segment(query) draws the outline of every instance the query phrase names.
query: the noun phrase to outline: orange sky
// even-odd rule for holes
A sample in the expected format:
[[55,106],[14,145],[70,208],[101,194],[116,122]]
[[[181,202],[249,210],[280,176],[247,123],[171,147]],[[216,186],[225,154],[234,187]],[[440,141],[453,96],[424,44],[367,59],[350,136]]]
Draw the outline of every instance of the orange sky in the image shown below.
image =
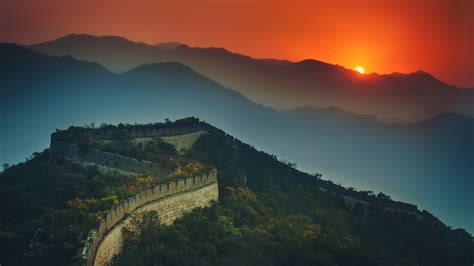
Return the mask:
[[352,68],[360,64],[369,72],[387,73],[392,72],[410,72],[422,69],[449,83],[474,87],[474,0],[374,0],[360,1],[338,0],[276,0],[209,0],[203,1],[181,0],[127,0],[80,0],[1,0],[0,5],[0,42],[32,43],[53,39],[71,33],[87,33],[97,35],[120,35],[132,40],[153,44],[165,41],[178,41],[194,46],[215,46],[256,57],[278,58],[296,60],[312,58]]

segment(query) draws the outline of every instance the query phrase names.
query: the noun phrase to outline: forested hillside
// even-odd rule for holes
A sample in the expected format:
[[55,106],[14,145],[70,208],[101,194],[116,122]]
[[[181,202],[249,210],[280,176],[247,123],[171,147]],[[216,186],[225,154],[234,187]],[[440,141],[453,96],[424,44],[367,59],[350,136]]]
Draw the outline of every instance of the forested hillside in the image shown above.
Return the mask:
[[[189,149],[178,151],[171,145],[156,137],[146,145],[138,144],[125,135],[118,139],[101,143],[76,139],[83,148],[97,148],[124,155],[136,157],[163,164],[169,172],[168,179],[189,176],[210,166],[217,167],[220,193],[219,202],[210,207],[193,211],[169,226],[160,225],[156,218],[159,213],[149,212],[134,216],[132,224],[124,231],[125,239],[123,251],[113,259],[113,265],[470,265],[474,248],[473,237],[462,229],[452,230],[425,211],[411,210],[410,205],[391,201],[384,193],[360,192],[342,187],[320,179],[319,175],[303,173],[293,168],[291,163],[281,162],[274,156],[258,150],[207,124],[208,129]],[[48,150],[36,154],[25,163],[9,167],[0,175],[1,202],[0,235],[2,264],[61,265],[81,264],[79,253],[90,229],[95,225],[102,213],[121,199],[163,181],[160,177],[106,174],[95,166],[87,167],[61,157]]]
[[[401,211],[389,211],[381,206],[358,203],[351,206],[339,195],[319,189],[316,182],[308,175],[297,171],[266,153],[257,151],[251,147],[243,145],[236,149],[228,145],[223,137],[216,135],[206,135],[201,138],[187,154],[191,157],[217,166],[221,184],[227,183],[227,187],[223,187],[219,203],[210,208],[193,212],[169,227],[158,225],[153,219],[153,214],[147,214],[142,220],[138,219],[131,229],[125,232],[128,240],[122,254],[116,258],[114,265],[132,265],[137,262],[146,265],[353,265],[469,265],[474,247],[472,237],[463,230],[452,230],[432,219]],[[247,180],[248,187],[237,187],[234,180]]]

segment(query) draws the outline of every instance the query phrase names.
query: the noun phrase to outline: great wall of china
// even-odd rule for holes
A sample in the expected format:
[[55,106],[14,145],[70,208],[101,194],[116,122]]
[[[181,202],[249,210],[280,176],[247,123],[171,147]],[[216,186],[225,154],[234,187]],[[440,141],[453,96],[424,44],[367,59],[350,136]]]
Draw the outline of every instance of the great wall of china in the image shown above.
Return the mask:
[[[164,224],[169,224],[186,212],[195,208],[207,206],[213,201],[217,201],[218,197],[217,171],[214,169],[205,175],[176,181],[143,191],[117,205],[109,211],[96,229],[91,231],[82,254],[88,265],[107,265],[115,254],[119,253],[122,243],[122,228],[127,224],[131,213],[153,210],[159,212],[159,218]],[[161,123],[146,125],[132,125],[106,126],[98,128],[88,128],[72,127],[67,130],[57,131],[51,135],[51,150],[69,158],[77,158],[97,165],[120,170],[125,172],[157,176],[161,174],[159,165],[154,163],[98,150],[92,149],[81,152],[80,145],[69,142],[79,135],[88,139],[107,140],[118,138],[148,138],[179,135],[198,132],[210,132],[223,136],[228,144],[233,147],[245,146],[251,147],[221,130],[194,118],[187,118],[171,124]],[[382,206],[387,209],[410,212],[422,217],[437,220],[431,214],[419,211],[415,205],[389,200],[382,200],[361,195],[328,181],[306,174],[308,178],[316,182],[319,188],[340,195],[350,204],[357,202]]]
[[[89,233],[82,254],[85,264],[89,266],[95,265],[99,266],[108,264],[115,254],[119,252],[123,244],[122,230],[130,220],[131,214],[147,211],[156,211],[161,222],[165,224],[170,224],[176,219],[195,208],[205,207],[218,200],[218,185],[216,168],[206,174],[174,181],[156,186],[154,188],[145,190],[119,203],[106,213],[97,227]],[[90,149],[81,152],[78,144],[69,142],[68,134],[72,132],[68,130],[53,133],[51,139],[51,150],[64,157],[70,159],[135,174],[158,176],[162,174],[159,165],[154,163],[94,149]],[[132,138],[178,135],[200,131],[205,124],[193,123],[189,125],[181,125],[177,127],[171,127],[164,125],[160,125],[152,127],[138,127],[134,129],[126,129],[114,127],[97,129],[82,129],[73,133],[92,139],[109,139],[125,135]]]
[[158,164],[151,162],[128,157],[108,152],[95,149],[90,149],[84,152],[80,152],[79,147],[77,144],[60,141],[51,142],[51,150],[66,157],[79,159],[86,164],[93,164],[119,170],[126,172],[145,175],[156,176],[160,176],[164,173]]
[[206,175],[198,177],[193,177],[173,182],[140,192],[134,196],[121,202],[109,211],[96,229],[90,233],[82,254],[85,260],[87,265],[106,265],[111,261],[112,257],[120,251],[123,242],[122,231],[123,227],[129,222],[130,214],[148,211],[157,211],[160,221],[165,224],[170,224],[176,219],[195,208],[208,206],[211,202],[218,200],[218,193],[217,174],[215,170]]

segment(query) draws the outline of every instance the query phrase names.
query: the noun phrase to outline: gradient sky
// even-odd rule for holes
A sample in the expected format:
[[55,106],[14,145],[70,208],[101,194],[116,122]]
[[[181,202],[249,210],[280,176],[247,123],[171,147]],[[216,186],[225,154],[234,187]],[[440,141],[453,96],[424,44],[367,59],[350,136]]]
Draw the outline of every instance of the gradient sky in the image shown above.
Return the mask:
[[209,46],[222,47],[232,51],[260,58],[277,58],[293,60],[312,58],[352,68],[361,65],[369,72],[387,73],[396,72],[411,72],[422,69],[451,84],[474,87],[474,0],[371,0],[361,1],[337,0],[304,1],[300,0],[220,0],[193,1],[189,0],[140,0],[136,1],[84,0],[1,0],[0,5],[0,42],[10,42],[29,44],[53,39],[72,33],[85,33],[97,35],[119,35],[135,41],[141,41],[151,44],[167,41],[177,41],[191,45],[205,47]]

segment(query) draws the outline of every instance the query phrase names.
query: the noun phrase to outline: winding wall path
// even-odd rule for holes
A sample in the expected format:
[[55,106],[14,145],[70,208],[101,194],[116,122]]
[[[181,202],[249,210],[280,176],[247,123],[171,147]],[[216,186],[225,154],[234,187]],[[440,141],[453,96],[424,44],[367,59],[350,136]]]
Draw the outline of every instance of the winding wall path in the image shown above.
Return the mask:
[[165,224],[170,224],[176,219],[195,208],[208,206],[213,201],[218,201],[218,193],[217,172],[214,170],[206,175],[199,177],[194,177],[158,186],[153,189],[144,191],[130,198],[114,207],[107,215],[105,219],[101,222],[99,227],[91,237],[87,252],[87,265],[106,265],[111,261],[112,257],[120,251],[123,243],[122,230],[130,220],[130,214],[146,211],[157,211],[161,222]]

